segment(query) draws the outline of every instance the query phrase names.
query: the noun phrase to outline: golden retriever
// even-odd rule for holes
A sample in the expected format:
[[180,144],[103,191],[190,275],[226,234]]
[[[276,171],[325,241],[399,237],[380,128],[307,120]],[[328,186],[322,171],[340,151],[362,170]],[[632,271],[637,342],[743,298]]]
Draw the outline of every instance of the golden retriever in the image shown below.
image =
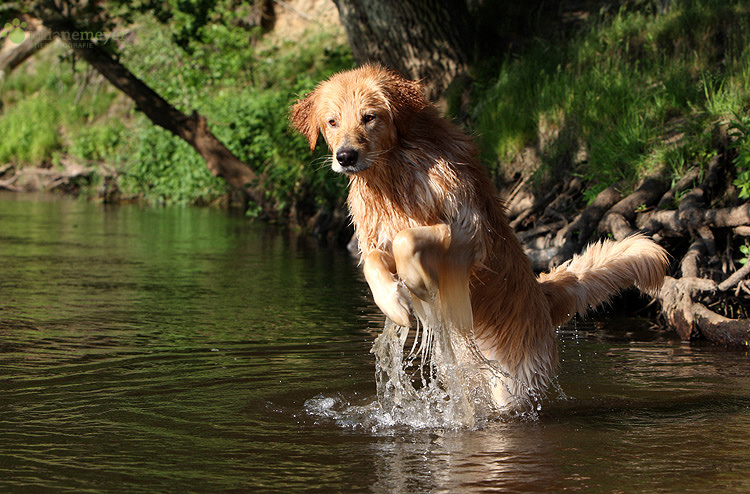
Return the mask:
[[496,365],[508,379],[498,386],[498,376],[486,375],[496,407],[505,410],[520,410],[545,392],[558,366],[555,327],[607,300],[618,291],[633,284],[648,292],[659,289],[669,264],[665,250],[641,234],[618,242],[606,241],[591,245],[583,254],[537,278],[508,222],[503,204],[480,161],[473,139],[443,117],[424,97],[421,85],[379,66],[367,65],[334,75],[292,106],[291,124],[307,138],[313,150],[321,133],[332,152],[332,169],[349,176],[348,204],[362,254],[364,274],[379,309],[398,326],[412,326],[412,308],[421,319],[431,310],[440,315],[440,320],[465,329],[486,359]]

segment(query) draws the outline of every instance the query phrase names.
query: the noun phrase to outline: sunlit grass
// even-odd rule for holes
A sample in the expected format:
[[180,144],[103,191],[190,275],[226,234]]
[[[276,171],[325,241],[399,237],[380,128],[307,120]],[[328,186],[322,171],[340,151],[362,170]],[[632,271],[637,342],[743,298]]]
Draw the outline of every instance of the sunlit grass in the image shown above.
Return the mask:
[[[631,185],[647,174],[679,175],[692,165],[705,166],[713,152],[711,135],[717,127],[729,123],[732,114],[746,112],[750,103],[750,67],[750,5],[739,1],[697,0],[671,2],[669,11],[658,15],[647,8],[637,11],[622,10],[613,16],[597,21],[565,43],[535,43],[520,55],[505,61],[494,81],[475,93],[474,121],[482,141],[483,155],[497,175],[504,177],[509,163],[527,147],[536,148],[543,160],[537,175],[554,175],[566,171],[581,175],[589,182],[589,198],[607,186],[620,181]],[[570,148],[577,146],[585,150],[586,159],[577,162],[571,158]],[[567,130],[551,136],[544,133],[550,128]],[[562,145],[549,144],[549,139],[566,140]]]

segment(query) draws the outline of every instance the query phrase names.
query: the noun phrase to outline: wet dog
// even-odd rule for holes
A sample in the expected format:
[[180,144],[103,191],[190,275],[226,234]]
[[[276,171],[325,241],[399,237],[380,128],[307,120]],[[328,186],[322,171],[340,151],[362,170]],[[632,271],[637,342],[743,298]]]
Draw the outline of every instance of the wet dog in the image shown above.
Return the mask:
[[557,366],[556,326],[606,301],[621,289],[634,285],[647,292],[659,289],[668,265],[667,253],[645,236],[635,235],[618,242],[606,241],[592,245],[582,254],[538,278],[509,224],[500,197],[480,163],[474,141],[425,100],[420,84],[381,67],[368,65],[334,75],[292,106],[291,124],[307,138],[313,150],[321,133],[332,152],[331,168],[349,176],[348,204],[361,250],[365,276],[377,305],[397,326],[413,326],[413,309],[420,320],[438,314],[437,320],[462,330],[500,373],[486,373],[484,385],[489,382],[491,398],[499,409],[514,410],[528,406],[531,397],[541,395],[548,386]]

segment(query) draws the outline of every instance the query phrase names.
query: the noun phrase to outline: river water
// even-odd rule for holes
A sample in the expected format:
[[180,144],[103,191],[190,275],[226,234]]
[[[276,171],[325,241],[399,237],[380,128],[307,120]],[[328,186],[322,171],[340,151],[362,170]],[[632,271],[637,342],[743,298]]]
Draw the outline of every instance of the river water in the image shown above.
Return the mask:
[[408,493],[539,492],[750,492],[750,362],[747,353],[710,346],[690,346],[648,329],[649,322],[633,319],[580,322],[560,330],[560,390],[546,400],[538,418],[489,421],[469,430],[386,423],[377,413],[372,341],[384,326],[357,266],[343,249],[326,247],[218,210],[104,205],[67,199],[0,194],[0,492],[343,492]]

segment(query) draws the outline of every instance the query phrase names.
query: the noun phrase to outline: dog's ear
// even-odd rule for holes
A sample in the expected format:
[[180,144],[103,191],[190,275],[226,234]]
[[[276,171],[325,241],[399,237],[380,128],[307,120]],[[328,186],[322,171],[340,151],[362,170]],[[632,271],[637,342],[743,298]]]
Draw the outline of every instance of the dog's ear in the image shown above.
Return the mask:
[[383,89],[389,101],[395,124],[401,131],[407,128],[412,116],[426,108],[429,104],[424,95],[422,85],[417,81],[408,80],[395,72],[390,72],[390,76],[384,82]]
[[290,118],[291,123],[293,127],[308,139],[310,149],[314,150],[316,146],[319,132],[319,126],[315,119],[317,100],[317,92],[315,89],[304,98],[297,101],[292,107]]

